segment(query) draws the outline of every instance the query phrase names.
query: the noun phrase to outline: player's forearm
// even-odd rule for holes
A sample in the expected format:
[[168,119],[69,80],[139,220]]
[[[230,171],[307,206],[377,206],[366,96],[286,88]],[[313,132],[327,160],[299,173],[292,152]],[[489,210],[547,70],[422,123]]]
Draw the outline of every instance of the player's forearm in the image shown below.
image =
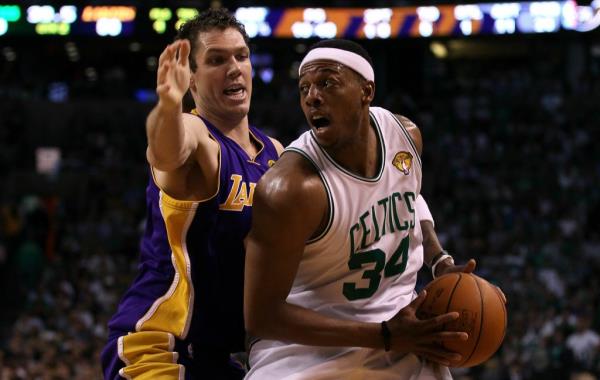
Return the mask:
[[187,159],[190,153],[186,145],[185,129],[183,123],[181,108],[181,104],[174,107],[165,107],[159,102],[150,113],[146,121],[146,129],[148,141],[148,160],[151,165],[161,170],[168,171],[181,166]]
[[356,347],[383,348],[383,339],[381,333],[381,325],[377,323],[369,323],[344,320],[328,317],[315,311],[291,304],[284,303],[278,306],[267,308],[261,308],[261,312],[255,314],[246,312],[246,327],[250,335],[265,339],[282,340],[306,345],[323,346]]
[[442,247],[438,239],[432,222],[428,221],[420,221],[423,237],[424,262],[429,265],[435,256],[442,251]]

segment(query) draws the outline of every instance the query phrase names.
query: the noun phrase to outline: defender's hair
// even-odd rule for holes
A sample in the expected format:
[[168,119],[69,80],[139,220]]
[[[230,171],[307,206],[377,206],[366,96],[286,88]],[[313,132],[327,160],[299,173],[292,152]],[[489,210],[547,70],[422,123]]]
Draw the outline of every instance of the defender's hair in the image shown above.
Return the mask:
[[209,9],[200,13],[192,19],[186,22],[180,27],[174,40],[187,39],[190,43],[191,48],[189,58],[190,69],[195,72],[197,68],[195,57],[197,49],[197,45],[198,35],[202,32],[207,32],[216,29],[222,31],[228,28],[233,28],[240,32],[247,46],[249,47],[249,38],[242,23],[237,20],[226,8],[220,8],[216,9]]

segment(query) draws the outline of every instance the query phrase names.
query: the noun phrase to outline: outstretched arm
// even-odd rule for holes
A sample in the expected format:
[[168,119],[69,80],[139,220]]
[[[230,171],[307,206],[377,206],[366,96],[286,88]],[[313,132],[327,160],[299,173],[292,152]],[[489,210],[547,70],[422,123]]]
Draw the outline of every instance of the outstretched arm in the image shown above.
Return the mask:
[[200,123],[199,119],[182,114],[182,100],[189,87],[191,73],[188,60],[190,49],[190,43],[186,40],[179,40],[166,47],[160,56],[157,74],[157,85],[156,89],[159,100],[147,118],[146,123],[146,129],[148,141],[147,158],[150,164],[159,170],[168,172],[181,167],[191,156],[198,144],[198,140],[195,132],[191,127],[193,122]]

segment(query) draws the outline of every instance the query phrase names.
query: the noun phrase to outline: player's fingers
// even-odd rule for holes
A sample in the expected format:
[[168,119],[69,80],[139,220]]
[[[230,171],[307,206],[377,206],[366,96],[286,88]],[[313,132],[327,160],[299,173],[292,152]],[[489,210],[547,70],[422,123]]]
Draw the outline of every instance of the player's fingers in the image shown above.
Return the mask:
[[168,59],[169,49],[171,45],[167,45],[160,55],[159,57],[158,64],[159,66],[165,62]]
[[462,272],[467,273],[472,273],[475,269],[476,265],[476,261],[474,259],[470,259],[463,267]]
[[189,41],[186,39],[180,41],[178,55],[178,61],[177,63],[182,66],[187,67],[188,63],[189,55],[191,49]]
[[418,310],[422,304],[425,300],[427,295],[427,292],[424,288],[410,304],[410,308],[411,306],[414,310]]
[[173,42],[175,43],[171,44],[166,48],[165,53],[165,61],[174,61],[176,57],[177,48],[178,46],[178,42]]
[[165,63],[160,66],[159,67],[157,74],[157,85],[159,85],[165,82],[168,73],[171,66],[167,63]]
[[434,330],[439,328],[445,324],[453,321],[459,318],[459,312],[451,312],[443,314],[422,321],[424,331],[429,331]]
[[450,331],[441,331],[443,332],[438,332],[430,334],[420,339],[420,343],[434,344],[432,343],[439,345],[445,342],[458,341],[464,341],[468,340],[468,335],[466,332]]

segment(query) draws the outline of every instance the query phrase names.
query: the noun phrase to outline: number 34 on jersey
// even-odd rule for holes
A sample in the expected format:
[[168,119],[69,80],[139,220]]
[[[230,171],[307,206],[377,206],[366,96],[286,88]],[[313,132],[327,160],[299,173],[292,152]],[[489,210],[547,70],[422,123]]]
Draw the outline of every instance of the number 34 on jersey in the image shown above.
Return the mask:
[[[349,300],[357,300],[371,297],[377,290],[381,281],[381,276],[391,277],[404,272],[408,259],[409,235],[402,239],[386,262],[387,253],[378,248],[372,249],[366,249],[387,234],[404,231],[415,228],[415,211],[413,206],[416,196],[412,191],[403,193],[395,192],[393,194],[378,201],[362,214],[357,222],[349,230],[350,248],[350,257],[348,263],[349,269],[353,271],[366,267],[363,273],[362,279],[367,280],[367,286],[360,287],[354,282],[347,282],[343,284],[343,294]],[[409,216],[404,219],[400,216]]]

